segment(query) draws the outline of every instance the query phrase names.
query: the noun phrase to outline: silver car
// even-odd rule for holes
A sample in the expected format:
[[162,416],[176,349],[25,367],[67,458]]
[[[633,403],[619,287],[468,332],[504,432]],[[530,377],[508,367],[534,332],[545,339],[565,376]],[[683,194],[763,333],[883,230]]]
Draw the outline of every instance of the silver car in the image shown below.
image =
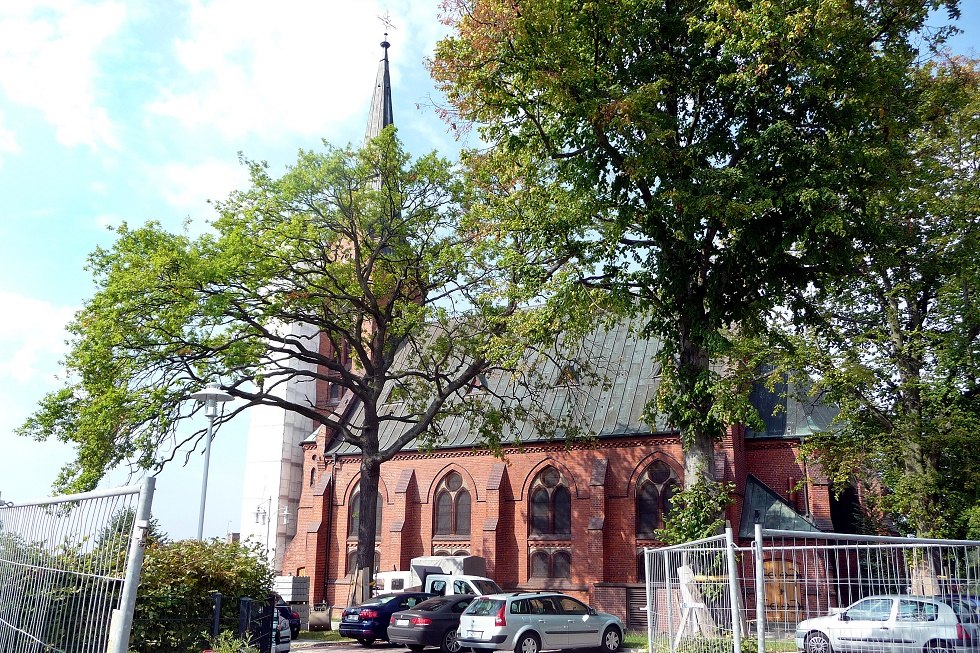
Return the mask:
[[513,650],[517,653],[535,653],[547,649],[601,648],[602,653],[616,653],[621,647],[625,628],[621,620],[614,615],[598,612],[575,598],[559,593],[547,592],[497,594],[475,598],[461,616],[458,632],[458,643],[464,648],[469,647],[475,650]]
[[804,620],[797,625],[795,636],[797,649],[809,653],[980,653],[980,630],[977,623],[978,617],[968,604],[957,599],[942,599],[905,595],[882,595],[864,598],[844,609],[830,615]]

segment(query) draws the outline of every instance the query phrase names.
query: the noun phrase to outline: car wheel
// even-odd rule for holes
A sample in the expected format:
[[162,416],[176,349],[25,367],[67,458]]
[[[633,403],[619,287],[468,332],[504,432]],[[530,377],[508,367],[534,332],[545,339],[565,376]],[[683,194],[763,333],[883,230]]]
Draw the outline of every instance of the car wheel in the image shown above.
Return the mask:
[[364,647],[370,647],[374,643],[375,639],[371,638],[358,638],[357,640],[360,645]]
[[622,645],[622,636],[618,628],[609,625],[603,633],[601,641],[601,649],[603,653],[617,653],[620,649]]
[[534,634],[529,633],[524,635],[519,639],[515,648],[515,653],[539,653],[540,649],[540,642]]
[[457,629],[450,629],[443,636],[440,648],[443,653],[459,653],[461,646],[458,640],[458,633]]
[[807,636],[805,643],[805,653],[832,653],[832,648],[828,636],[823,633],[818,631],[814,631]]
[[938,640],[934,640],[927,643],[924,649],[925,653],[955,653],[956,649],[948,641]]
[[407,647],[410,650],[414,652],[422,651],[424,648],[424,646],[420,644],[408,644]]

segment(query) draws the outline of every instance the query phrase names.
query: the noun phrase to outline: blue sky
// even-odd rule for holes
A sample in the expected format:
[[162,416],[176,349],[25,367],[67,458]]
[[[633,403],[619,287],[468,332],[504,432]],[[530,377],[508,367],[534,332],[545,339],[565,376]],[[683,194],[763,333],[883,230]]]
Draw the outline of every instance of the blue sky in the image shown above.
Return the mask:
[[[322,137],[338,145],[362,139],[384,28],[379,16],[389,15],[395,120],[402,138],[416,155],[435,149],[450,157],[460,148],[430,107],[434,91],[422,64],[445,29],[437,20],[438,0],[283,0],[273,3],[250,0],[128,0],[124,1],[25,0],[0,4],[0,305],[4,306],[0,341],[0,497],[20,503],[49,495],[52,481],[72,451],[57,442],[35,443],[12,434],[45,393],[57,387],[58,362],[65,351],[63,326],[94,288],[84,266],[88,252],[113,242],[108,226],[157,220],[176,231],[187,218],[198,233],[214,215],[205,200],[223,198],[248,180],[236,153],[269,162],[276,171],[294,159],[297,149],[317,147]],[[221,432],[213,445],[205,536],[219,536],[238,529],[246,423]],[[172,538],[195,534],[202,462],[195,454],[185,467],[173,462],[159,477],[153,511]],[[980,28],[980,0],[963,0],[963,30],[953,47],[964,54],[975,49]],[[113,473],[109,484],[126,484],[125,473]]]

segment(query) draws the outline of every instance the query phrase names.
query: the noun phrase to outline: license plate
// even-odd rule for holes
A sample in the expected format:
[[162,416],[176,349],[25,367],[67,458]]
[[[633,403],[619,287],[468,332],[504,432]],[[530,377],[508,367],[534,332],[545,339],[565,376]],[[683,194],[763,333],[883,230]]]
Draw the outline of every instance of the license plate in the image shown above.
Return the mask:
[[407,619],[397,619],[395,623],[396,623],[397,626],[405,626],[409,625],[409,620]]
[[353,622],[359,621],[359,615],[357,614],[350,614],[352,615],[347,615],[344,620],[351,621],[355,621]]
[[482,631],[476,631],[470,630],[466,632],[468,632],[468,636],[469,638],[478,639],[482,638]]

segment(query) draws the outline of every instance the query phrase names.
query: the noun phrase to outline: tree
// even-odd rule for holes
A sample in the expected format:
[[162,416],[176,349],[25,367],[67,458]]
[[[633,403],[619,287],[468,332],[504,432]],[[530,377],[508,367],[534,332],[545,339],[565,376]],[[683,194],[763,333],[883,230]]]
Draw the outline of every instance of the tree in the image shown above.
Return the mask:
[[[492,198],[502,230],[521,229],[552,247],[556,274],[529,273],[527,284],[545,284],[551,300],[570,301],[561,284],[571,283],[610,290],[622,311],[643,315],[646,335],[662,337],[662,395],[656,407],[679,432],[685,449],[685,485],[711,479],[713,445],[727,421],[745,421],[746,402],[731,401],[730,388],[744,395],[744,385],[721,378],[710,365],[731,351],[730,328],[749,335],[763,330],[770,310],[783,303],[798,309],[810,285],[851,266],[851,236],[865,226],[858,219],[869,192],[884,181],[878,177],[902,142],[903,114],[892,115],[888,98],[904,93],[915,50],[911,43],[929,11],[944,6],[955,15],[957,0],[899,0],[890,2],[689,0],[593,2],[563,0],[457,0],[446,4],[453,33],[440,43],[430,69],[451,102],[445,116],[456,129],[475,124],[492,149],[470,160],[479,178],[494,180]],[[520,216],[512,208],[516,200],[526,201]]]
[[817,389],[840,407],[840,432],[819,434],[807,443],[808,454],[818,460],[838,492],[851,483],[863,484],[874,507],[902,532],[934,537],[976,537],[980,530],[980,454],[974,445],[980,425],[980,313],[977,308],[980,278],[977,208],[980,203],[980,77],[977,61],[953,61],[941,65],[929,63],[916,72],[915,130],[903,156],[895,158],[895,183],[885,188],[868,203],[869,216],[880,232],[866,243],[863,256],[855,261],[855,273],[822,286],[815,293],[817,311],[804,329],[788,339],[786,367],[817,378]]
[[[358,567],[372,568],[380,465],[414,439],[424,448],[440,441],[440,420],[453,413],[467,414],[492,447],[499,447],[500,426],[507,413],[490,405],[482,395],[467,393],[476,376],[488,368],[490,356],[514,309],[496,289],[507,278],[494,267],[494,243],[481,243],[463,223],[464,187],[449,163],[431,154],[410,162],[391,127],[360,150],[326,147],[324,152],[300,151],[297,162],[280,178],[272,178],[265,164],[248,161],[252,186],[218,203],[214,231],[195,238],[166,232],[153,222],[135,230],[123,225],[112,248],[96,250],[88,260],[98,290],[68,326],[73,339],[66,363],[69,380],[62,389],[47,395],[19,432],[38,438],[54,437],[78,445],[76,460],[63,470],[58,485],[77,490],[93,487],[108,469],[127,462],[135,469],[158,469],[180,452],[200,444],[203,431],[181,440],[177,425],[200,409],[187,398],[212,378],[239,401],[215,420],[216,429],[255,404],[276,406],[337,430],[336,437],[361,449]],[[349,406],[360,404],[364,420],[351,422],[342,406],[320,405],[280,391],[289,382],[327,385],[345,390]],[[382,447],[379,432],[391,423],[409,426]]]

